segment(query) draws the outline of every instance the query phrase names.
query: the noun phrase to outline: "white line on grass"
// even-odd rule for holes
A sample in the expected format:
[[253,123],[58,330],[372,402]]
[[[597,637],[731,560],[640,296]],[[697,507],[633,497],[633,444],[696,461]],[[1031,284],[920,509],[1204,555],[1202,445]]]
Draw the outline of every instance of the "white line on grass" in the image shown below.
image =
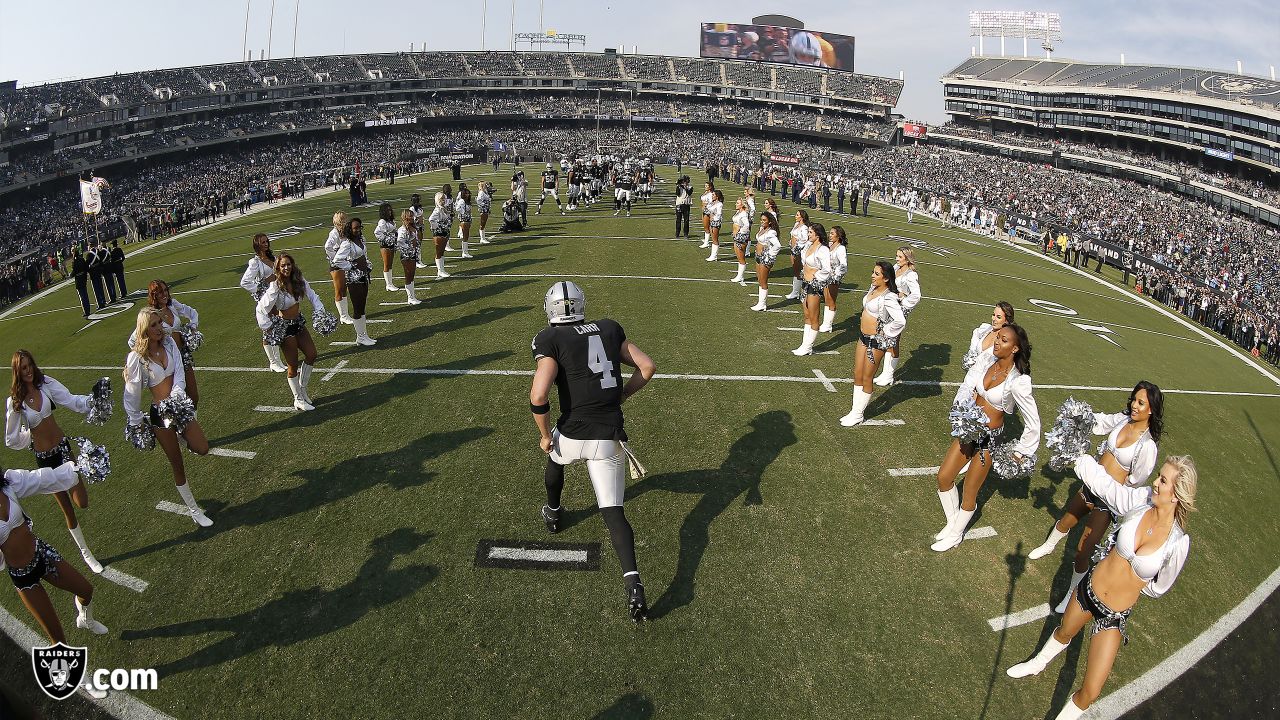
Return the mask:
[[[436,368],[341,368],[333,372],[380,375],[415,374],[434,376],[508,376],[531,377],[535,372],[531,370],[495,370]],[[723,375],[705,374],[659,374],[654,375],[658,379],[706,381],[819,383],[816,377],[806,376]],[[1172,389],[1163,389],[1164,394],[1247,397],[1280,398],[1280,393],[1273,393]],[[1073,391],[1130,392],[1132,387],[1038,384],[1036,388]],[[272,374],[270,368],[233,366],[227,367],[197,366],[193,369],[203,372],[234,372]],[[44,370],[75,371],[117,371],[119,366],[94,366],[43,366]],[[896,380],[894,384],[927,387],[959,387],[960,383],[947,381]],[[853,384],[851,377],[829,378],[830,383]],[[868,421],[863,424],[905,424],[902,420],[887,421]]]
[[488,554],[489,558],[509,560],[519,560],[541,562],[586,562],[588,558],[588,552],[584,550],[525,549],[527,548],[491,547]]
[[332,346],[336,346],[340,347],[345,346],[353,346],[357,344],[353,341],[334,341],[329,344]]
[[805,329],[802,327],[797,328],[789,327],[777,327],[778,330],[785,331],[794,331],[801,332]]
[[905,421],[901,419],[871,419],[869,420],[865,420],[858,426],[901,426],[905,425]]
[[1201,660],[1205,655],[1239,627],[1280,585],[1280,568],[1278,568],[1245,599],[1192,641],[1136,679],[1093,704],[1089,710],[1090,716],[1099,720],[1113,720],[1128,712],[1161,690]]
[[812,371],[817,378],[823,385],[827,391],[833,393],[837,392],[835,387],[827,376],[819,369],[813,369]]
[[167,500],[158,502],[156,506],[157,510],[190,517],[191,515],[190,509],[184,505],[180,505]]
[[940,467],[935,466],[933,467],[904,468],[888,469],[888,475],[895,477],[904,477],[934,475],[939,471]]
[[394,319],[367,319],[368,324],[385,324],[392,323]]
[[1048,602],[1035,607],[991,619],[987,621],[992,630],[998,632],[1005,629],[1030,623],[1049,616],[1050,608]]
[[105,579],[141,594],[150,586],[148,582],[117,570],[108,566],[103,571],[100,575]]
[[211,448],[208,453],[211,455],[244,459],[252,459],[256,457],[257,453],[252,451],[245,451],[222,448]]
[[970,530],[965,533],[964,538],[966,540],[984,539],[994,537],[998,534],[994,527],[988,526],[976,528]]
[[321,382],[329,382],[335,375],[335,374],[348,365],[348,360],[344,359],[340,361],[321,378]]
[[768,309],[768,308],[763,311],[765,312],[774,313],[797,314],[802,314],[800,310],[777,309]]
[[297,411],[293,406],[275,406],[259,405],[254,407],[254,411],[259,412],[290,413]]

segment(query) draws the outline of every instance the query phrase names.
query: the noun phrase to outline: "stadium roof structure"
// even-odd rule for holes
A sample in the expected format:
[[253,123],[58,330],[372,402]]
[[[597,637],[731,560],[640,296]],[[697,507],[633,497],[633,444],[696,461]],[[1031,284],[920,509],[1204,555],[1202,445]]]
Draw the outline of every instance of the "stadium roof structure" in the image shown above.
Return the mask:
[[1206,69],[1175,66],[1114,64],[1070,60],[976,56],[968,58],[942,76],[943,81],[975,80],[984,83],[999,83],[1029,89],[1049,91],[1086,91],[1094,93],[1144,95],[1166,93],[1181,96],[1196,96],[1224,103],[1242,106],[1253,112],[1280,113],[1280,82],[1260,77]]

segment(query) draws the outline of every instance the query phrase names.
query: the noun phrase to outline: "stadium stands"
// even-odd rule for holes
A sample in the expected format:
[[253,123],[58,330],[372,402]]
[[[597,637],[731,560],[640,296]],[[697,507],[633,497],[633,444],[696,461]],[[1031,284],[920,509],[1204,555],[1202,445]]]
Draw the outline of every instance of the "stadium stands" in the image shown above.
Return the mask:
[[569,56],[569,60],[575,72],[575,77],[584,77],[608,79],[622,77],[618,59],[616,55],[604,55],[584,53],[574,53]]
[[626,78],[637,80],[671,81],[675,79],[673,75],[670,60],[664,57],[627,55],[622,57],[622,62]]

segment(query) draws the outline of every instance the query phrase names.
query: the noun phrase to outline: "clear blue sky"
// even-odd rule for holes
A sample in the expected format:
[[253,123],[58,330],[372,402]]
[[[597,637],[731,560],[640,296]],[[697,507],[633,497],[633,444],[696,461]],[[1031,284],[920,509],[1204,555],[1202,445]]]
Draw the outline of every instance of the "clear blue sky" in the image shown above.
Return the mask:
[[[944,120],[938,77],[968,55],[977,38],[968,38],[967,13],[970,9],[1037,9],[1062,13],[1065,38],[1055,55],[1087,60],[1118,61],[1121,52],[1130,63],[1176,64],[1232,70],[1239,59],[1248,73],[1268,75],[1268,65],[1280,65],[1280,3],[1270,0],[1124,2],[1094,0],[1040,5],[961,3],[945,0],[914,0],[910,2],[725,2],[716,10],[685,1],[545,0],[543,25],[560,31],[586,34],[588,51],[634,44],[643,53],[696,55],[699,22],[706,21],[747,22],[755,15],[773,12],[798,16],[808,27],[856,36],[858,71],[894,77],[905,71],[907,86],[897,111],[915,119]],[[200,2],[144,0],[47,0],[43,2],[0,0],[0,80],[16,79],[20,85],[129,71],[233,61],[241,57],[246,3],[235,0]],[[407,50],[411,42],[437,50],[480,50],[482,0],[369,0],[357,3],[322,0],[277,0],[271,55],[282,58],[292,54],[295,7],[298,11],[298,55]],[[487,48],[508,48],[512,3],[508,0],[490,0],[484,41]],[[248,44],[255,56],[267,46],[271,0],[250,0]],[[538,0],[516,0],[516,32],[538,30]],[[1007,51],[1021,54],[1021,41],[1009,40]],[[987,42],[988,53],[998,52],[998,39]]]

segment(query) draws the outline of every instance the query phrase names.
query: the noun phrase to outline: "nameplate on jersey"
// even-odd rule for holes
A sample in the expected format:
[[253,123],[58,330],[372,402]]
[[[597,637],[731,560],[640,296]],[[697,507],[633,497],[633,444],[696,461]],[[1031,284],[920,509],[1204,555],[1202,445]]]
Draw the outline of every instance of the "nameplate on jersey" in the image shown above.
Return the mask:
[[570,326],[580,335],[600,332],[600,328],[594,323],[586,323],[582,324]]

